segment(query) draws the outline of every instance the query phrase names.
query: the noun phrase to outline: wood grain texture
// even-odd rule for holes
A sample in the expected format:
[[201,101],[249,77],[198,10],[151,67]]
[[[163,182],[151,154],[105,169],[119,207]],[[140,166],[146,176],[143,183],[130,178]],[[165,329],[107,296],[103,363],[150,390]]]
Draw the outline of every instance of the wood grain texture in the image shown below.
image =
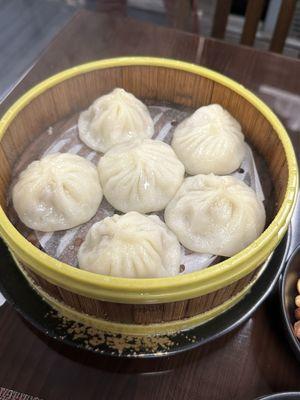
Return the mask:
[[142,55],[181,59],[192,62],[198,59],[198,49],[200,40],[198,36],[174,30],[139,22],[129,18],[124,18],[111,17],[105,14],[80,11],[73,17],[71,21],[51,43],[47,51],[47,57],[41,57],[37,65],[32,67],[31,71],[15,89],[11,95],[0,106],[1,115],[10,104],[30,87],[44,79],[64,69],[93,60],[128,55]]
[[75,350],[55,342],[33,331],[7,304],[0,311],[0,385],[48,400],[62,399],[67,400],[97,399],[106,400],[116,399],[131,400],[175,399],[186,400],[208,399],[213,400],[250,400],[268,393],[285,390],[299,390],[299,381],[300,367],[289,348],[280,323],[274,310],[276,302],[262,308],[245,324],[237,330],[207,345],[174,357],[149,360],[124,360],[112,359]]
[[210,311],[236,295],[255,278],[259,268],[247,275],[243,278],[225,287],[211,293],[193,299],[169,303],[151,304],[126,304],[107,302],[89,298],[75,293],[51,283],[32,271],[29,266],[26,266],[21,262],[23,268],[34,283],[38,291],[39,287],[51,296],[60,302],[82,313],[110,321],[128,324],[146,325],[156,323],[175,321],[195,316]]
[[293,17],[296,4],[296,0],[281,0],[281,5],[278,17],[273,35],[270,46],[271,51],[279,53],[283,50],[286,38],[288,34],[291,22]]
[[[0,385],[48,400],[62,399],[67,400],[97,399],[148,400],[160,399],[173,400],[197,400],[201,399],[220,400],[251,400],[257,397],[275,392],[300,390],[300,367],[289,347],[283,331],[276,291],[274,297],[259,309],[251,319],[238,330],[202,347],[175,357],[151,360],[119,360],[89,355],[53,342],[29,328],[10,306],[6,305],[0,308]],[[300,152],[300,125],[297,125],[299,110],[297,103],[300,91],[300,61],[269,53],[260,52],[250,48],[236,46],[210,39],[206,39],[187,34],[141,24],[128,20],[117,19],[81,11],[58,36],[11,96],[1,106],[2,111],[29,87],[53,73],[82,62],[114,55],[145,54],[179,58],[206,66],[232,77],[261,96],[275,110],[286,126],[299,156]],[[300,242],[299,222],[293,226],[293,246]],[[261,88],[266,85],[274,91],[267,94]]]
[[[3,151],[3,162],[0,157],[0,164],[12,166],[20,157],[32,140],[57,122],[85,108],[101,95],[110,91],[116,87],[122,87],[139,98],[154,101],[161,101],[194,108],[211,103],[216,103],[223,106],[240,122],[247,141],[265,161],[271,177],[276,196],[274,212],[279,209],[286,191],[288,173],[286,159],[282,144],[271,125],[259,111],[234,91],[220,84],[198,75],[170,68],[141,66],[130,66],[96,70],[75,76],[49,89],[38,96],[21,111],[12,122],[0,143],[0,147]],[[58,300],[79,311],[101,318],[122,323],[145,324],[157,323],[183,319],[205,313],[226,302],[243,290],[253,278],[253,272],[230,285],[224,282],[219,290],[198,298],[170,304],[124,305],[98,301],[81,296],[63,287],[64,281],[57,288],[35,275],[34,279],[37,284]],[[1,198],[5,200],[5,193],[9,194],[9,186],[0,187]],[[4,168],[0,175],[6,176],[9,172]]]
[[[220,72],[241,83],[246,87],[253,91],[266,102],[275,112],[284,124],[292,140],[298,160],[300,162],[300,124],[297,110],[299,106],[300,96],[300,79],[298,79],[300,72],[300,61],[274,53],[258,51],[252,48],[233,45],[229,44],[213,39],[206,39],[204,43],[201,55],[201,64]],[[265,94],[267,89],[270,94]]]
[[[276,208],[280,206],[286,190],[286,179],[288,174],[284,151],[281,143],[271,125],[257,109],[236,93],[222,85],[197,75],[169,68],[138,66],[131,66],[123,68],[114,68],[93,71],[85,74],[78,75],[51,88],[36,98],[23,109],[11,123],[0,145],[4,168],[0,174],[2,181],[6,182],[10,173],[8,166],[12,167],[15,162],[25,150],[31,141],[50,126],[74,113],[84,109],[93,101],[102,94],[107,93],[115,87],[122,87],[132,93],[139,98],[146,98],[153,101],[165,101],[194,108],[211,103],[217,103],[223,106],[241,123],[246,139],[263,158],[266,162],[274,185],[277,203]],[[9,188],[3,185],[0,189],[4,208],[5,193]]]
[[225,35],[228,18],[230,12],[232,1],[233,0],[217,0],[213,22],[212,32],[212,36],[216,38],[223,39]]
[[265,4],[265,0],[248,0],[246,12],[245,16],[245,20],[241,37],[241,44],[251,46],[254,44],[255,38],[256,33],[263,9]]

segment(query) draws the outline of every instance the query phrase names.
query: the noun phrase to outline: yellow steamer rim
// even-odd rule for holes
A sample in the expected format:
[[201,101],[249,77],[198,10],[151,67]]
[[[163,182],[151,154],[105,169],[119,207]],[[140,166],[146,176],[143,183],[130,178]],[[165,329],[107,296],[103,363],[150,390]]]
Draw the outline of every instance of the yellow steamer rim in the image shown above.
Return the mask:
[[91,62],[68,69],[49,78],[34,87],[26,93],[10,107],[0,121],[0,141],[10,124],[22,110],[26,106],[35,98],[56,85],[75,76],[96,70],[119,67],[138,66],[159,67],[180,70],[207,78],[228,88],[242,97],[255,107],[265,117],[275,130],[284,148],[288,166],[288,180],[286,193],[282,204],[273,221],[257,240],[239,253],[220,263],[203,270],[184,275],[165,278],[139,279],[120,278],[91,273],[71,266],[55,259],[41,251],[22,236],[11,223],[2,208],[0,208],[0,234],[14,255],[28,266],[37,274],[54,284],[81,295],[99,300],[120,303],[143,304],[173,302],[197,297],[217,290],[232,283],[250,273],[265,260],[279,243],[288,227],[296,201],[298,188],[298,171],[296,157],[289,136],[281,123],[268,106],[252,93],[236,82],[214,71],[189,63],[168,59],[145,57],[123,57]]

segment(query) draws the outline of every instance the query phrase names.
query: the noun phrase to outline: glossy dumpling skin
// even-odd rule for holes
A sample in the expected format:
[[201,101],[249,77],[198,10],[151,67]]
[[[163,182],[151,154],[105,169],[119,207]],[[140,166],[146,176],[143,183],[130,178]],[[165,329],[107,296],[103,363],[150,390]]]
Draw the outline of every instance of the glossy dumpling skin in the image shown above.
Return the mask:
[[252,189],[243,182],[231,176],[218,176],[212,174],[208,175],[198,175],[185,179],[183,184],[165,210],[165,221],[168,226],[177,236],[180,242],[187,248],[193,251],[229,257],[239,252],[256,239],[263,231],[265,224],[265,210],[263,204]]
[[103,195],[96,167],[89,161],[77,155],[65,153],[58,153],[44,156],[41,160],[32,162],[20,175],[12,191],[13,205],[19,217],[24,224],[30,228],[41,231],[46,232],[68,229],[88,221],[94,216],[101,202]]
[[81,140],[89,147],[98,152],[107,152],[112,146],[137,138],[151,138],[154,132],[154,125],[149,112],[146,106],[132,94],[125,91],[124,89],[117,88],[108,94],[102,96],[95,100],[91,106],[80,114],[78,122],[79,135]]
[[184,167],[175,154],[171,147],[167,144],[158,140],[153,140],[149,139],[141,140],[137,140],[116,146],[106,153],[99,161],[98,168],[100,179],[105,197],[113,206],[116,209],[123,212],[136,211],[143,213],[158,211],[164,209],[167,204],[174,195],[182,183],[184,175]]
[[242,132],[240,124],[224,109],[220,105],[214,104],[207,106],[201,107],[197,110],[188,118],[178,125],[174,132],[173,139],[171,144],[178,157],[184,164],[188,174],[192,175],[213,173],[219,175],[224,175],[229,174],[236,170],[241,164],[245,155],[245,149],[244,136]]
[[84,242],[79,249],[78,256],[78,260],[80,268],[96,273],[120,277],[133,278],[152,278],[173,276],[179,273],[180,263],[180,245],[176,237],[158,217],[154,215],[146,216],[133,211],[124,215],[115,215],[106,218],[92,226],[88,232]]

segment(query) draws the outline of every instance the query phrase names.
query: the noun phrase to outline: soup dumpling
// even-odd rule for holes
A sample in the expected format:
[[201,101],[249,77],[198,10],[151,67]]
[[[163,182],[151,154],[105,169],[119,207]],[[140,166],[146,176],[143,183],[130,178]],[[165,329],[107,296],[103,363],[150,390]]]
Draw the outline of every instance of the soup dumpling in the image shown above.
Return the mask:
[[81,140],[89,147],[96,151],[106,153],[112,146],[137,138],[149,138],[153,136],[154,132],[154,125],[149,112],[146,106],[132,94],[125,91],[124,89],[116,88],[111,92],[96,99],[91,106],[80,114],[78,122],[79,135]]
[[12,190],[13,205],[21,221],[30,228],[41,231],[46,232],[69,229],[86,222],[95,215],[100,204],[103,196],[98,174],[96,167],[89,161],[75,154],[63,153],[58,153],[44,156],[41,160],[32,162],[20,175]]
[[107,152],[100,160],[98,165],[98,169],[104,194],[109,203],[118,210],[123,212],[136,211],[143,213],[158,211],[164,209],[179,188],[183,180],[184,174],[184,167],[177,157],[172,148],[167,144],[161,141],[148,139],[142,140],[137,140],[129,142],[116,146]]
[[171,145],[178,157],[183,163],[188,174],[192,175],[213,173],[219,175],[224,175],[229,174],[236,170],[241,164],[245,155],[245,147],[244,136],[242,132],[240,124],[224,109],[217,104],[201,107],[197,110],[190,117],[186,119],[175,129]]
[[258,237],[264,229],[266,216],[263,204],[252,189],[243,182],[233,176],[218,176],[212,174],[208,175],[197,175],[193,177],[186,178],[178,191],[165,210],[165,221],[168,226],[177,236],[180,242],[188,249],[197,252],[229,257],[241,251]]
[[124,215],[114,215],[94,224],[89,230],[85,239],[79,249],[78,258],[80,268],[91,272],[119,277],[134,278],[152,278],[173,276],[179,273],[180,267],[180,245],[176,237],[158,217],[154,215],[146,216],[133,211]]

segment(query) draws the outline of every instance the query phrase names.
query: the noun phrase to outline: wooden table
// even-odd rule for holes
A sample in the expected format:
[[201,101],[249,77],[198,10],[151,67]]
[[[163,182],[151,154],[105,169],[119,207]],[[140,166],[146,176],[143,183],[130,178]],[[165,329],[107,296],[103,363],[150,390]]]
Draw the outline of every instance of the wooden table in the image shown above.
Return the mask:
[[[6,304],[0,308],[0,386],[49,400],[106,399],[179,399],[183,400],[204,399],[252,399],[260,395],[279,391],[300,390],[300,365],[289,348],[282,330],[277,291],[273,298],[260,308],[251,319],[236,331],[210,344],[174,357],[154,360],[116,360],[75,351],[52,341],[34,331]],[[82,11],[77,14],[52,43],[28,74],[1,106],[1,113],[22,93],[33,84],[65,68],[91,60],[124,55],[147,55],[169,57],[197,63],[219,71],[235,79],[254,91],[268,103],[282,119],[290,133],[298,153],[300,149],[299,135],[300,127],[300,61],[273,54],[260,52],[250,48],[226,44],[222,42],[134,21],[129,19],[119,19],[99,14]],[[293,246],[300,241],[299,230],[293,225]]]

